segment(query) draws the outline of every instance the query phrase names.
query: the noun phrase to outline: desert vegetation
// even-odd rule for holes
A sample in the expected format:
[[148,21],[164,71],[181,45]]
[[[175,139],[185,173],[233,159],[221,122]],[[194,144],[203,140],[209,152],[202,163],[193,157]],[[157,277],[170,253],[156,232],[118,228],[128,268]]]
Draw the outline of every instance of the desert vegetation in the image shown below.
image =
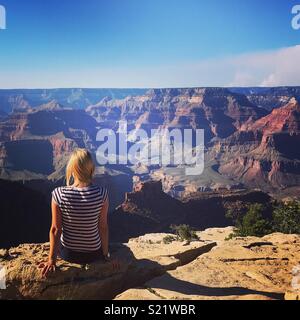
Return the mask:
[[240,237],[251,236],[256,236],[260,237],[274,232],[278,232],[286,234],[300,234],[300,202],[295,200],[293,201],[274,203],[271,209],[271,215],[266,214],[266,208],[264,205],[256,203],[249,205],[245,214],[236,217],[231,209],[227,211],[226,217],[233,220],[236,227],[235,232],[231,236],[231,237],[242,236]]
[[199,240],[199,238],[196,233],[189,225],[184,224],[182,225],[171,225],[170,228],[174,233],[175,234],[174,236],[170,235],[168,235],[165,237],[164,237],[163,241],[165,244],[169,244],[173,242],[174,241],[185,241],[188,243]]

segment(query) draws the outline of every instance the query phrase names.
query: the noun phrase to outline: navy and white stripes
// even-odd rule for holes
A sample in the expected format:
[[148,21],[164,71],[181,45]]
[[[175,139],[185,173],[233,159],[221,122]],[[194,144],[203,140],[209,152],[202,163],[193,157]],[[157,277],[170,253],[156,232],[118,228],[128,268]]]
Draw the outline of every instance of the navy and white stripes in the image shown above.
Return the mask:
[[67,187],[60,187],[55,189],[52,193],[52,198],[58,205],[61,210],[62,216],[62,231],[61,242],[63,246],[69,249],[80,252],[90,252],[99,250],[101,247],[101,242],[99,232],[99,225],[100,213],[108,195],[107,189],[93,185],[85,188]]

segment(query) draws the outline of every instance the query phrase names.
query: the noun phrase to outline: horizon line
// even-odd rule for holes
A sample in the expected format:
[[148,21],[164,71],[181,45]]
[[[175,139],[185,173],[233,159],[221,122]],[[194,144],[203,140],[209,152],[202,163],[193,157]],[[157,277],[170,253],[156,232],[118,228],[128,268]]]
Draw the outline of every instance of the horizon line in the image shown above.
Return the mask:
[[196,89],[217,88],[221,89],[242,88],[246,89],[253,88],[261,89],[282,88],[295,88],[300,87],[300,85],[281,85],[279,86],[197,86],[175,87],[41,87],[21,88],[0,88],[0,91],[11,90],[63,90],[61,89],[68,90],[76,90],[80,89],[85,90],[91,89],[96,90],[157,90],[180,89]]

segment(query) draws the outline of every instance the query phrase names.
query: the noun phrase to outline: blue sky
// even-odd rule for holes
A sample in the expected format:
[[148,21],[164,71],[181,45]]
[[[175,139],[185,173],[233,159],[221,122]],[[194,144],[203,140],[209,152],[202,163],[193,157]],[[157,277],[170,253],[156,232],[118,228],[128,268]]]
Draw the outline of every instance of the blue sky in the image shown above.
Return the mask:
[[[269,85],[296,84],[300,80],[290,65],[285,67],[281,59],[297,58],[299,52],[300,32],[292,29],[291,24],[293,4],[300,4],[300,0],[57,0],[0,0],[0,4],[5,6],[7,13],[7,30],[0,30],[0,87],[16,88],[22,87],[152,87],[230,85]],[[281,67],[280,75],[276,76],[278,60]],[[272,65],[264,66],[266,61],[272,60]],[[255,68],[246,67],[250,60]],[[215,74],[219,69],[221,74]]]

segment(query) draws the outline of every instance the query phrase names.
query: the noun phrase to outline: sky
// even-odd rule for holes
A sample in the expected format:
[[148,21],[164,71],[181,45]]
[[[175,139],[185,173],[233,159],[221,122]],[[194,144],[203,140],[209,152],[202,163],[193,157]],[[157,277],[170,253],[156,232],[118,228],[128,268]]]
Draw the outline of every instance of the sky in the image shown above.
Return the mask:
[[0,4],[6,8],[6,30],[0,30],[0,88],[54,88],[63,87],[118,88],[190,87],[205,86],[265,86],[300,85],[300,30],[292,29],[292,9],[294,5],[300,4],[300,0],[0,0]]

